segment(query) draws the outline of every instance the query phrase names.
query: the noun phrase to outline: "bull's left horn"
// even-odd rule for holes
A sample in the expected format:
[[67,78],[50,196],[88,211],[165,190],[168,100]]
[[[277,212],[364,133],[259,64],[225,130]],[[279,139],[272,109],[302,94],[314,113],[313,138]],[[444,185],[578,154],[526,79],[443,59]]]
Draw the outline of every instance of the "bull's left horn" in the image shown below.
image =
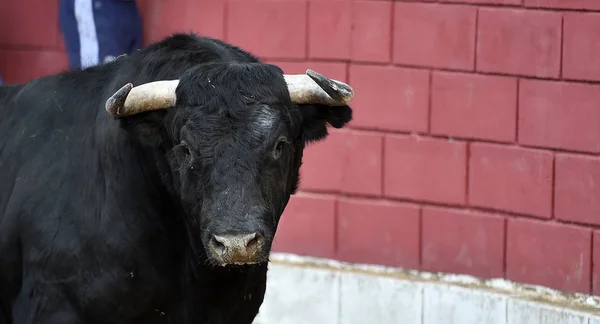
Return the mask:
[[106,101],[105,108],[108,113],[113,116],[129,116],[143,112],[169,108],[175,105],[176,101],[176,89],[180,80],[169,80],[165,81],[159,81],[151,82],[134,87],[130,82],[116,92]]
[[287,84],[288,89],[292,101],[298,104],[322,104],[332,106],[341,106],[349,104],[352,100],[354,95],[353,89],[347,84],[336,80],[330,79],[312,70],[308,69],[304,75],[291,75],[285,74],[284,78]]

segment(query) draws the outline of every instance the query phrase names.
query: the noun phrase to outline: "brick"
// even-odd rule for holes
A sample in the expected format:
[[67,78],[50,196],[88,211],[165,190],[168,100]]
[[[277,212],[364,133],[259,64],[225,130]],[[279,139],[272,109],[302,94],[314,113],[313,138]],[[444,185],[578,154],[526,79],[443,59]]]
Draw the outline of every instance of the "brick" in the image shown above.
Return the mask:
[[531,80],[520,80],[519,103],[518,142],[527,145],[597,153],[600,152],[600,126],[600,110],[596,108],[600,100],[600,86],[584,84]]
[[337,257],[343,261],[355,263],[377,264],[382,265],[417,269],[419,265],[419,207],[410,205],[387,202],[372,201],[363,199],[342,199],[339,206],[337,244],[338,248]]
[[483,278],[502,278],[504,273],[504,239],[505,223],[504,218],[483,213],[432,207],[423,209],[422,232],[422,265],[424,271],[455,273],[467,274]]
[[276,1],[246,1],[236,0],[228,3],[227,36],[228,41],[261,57],[280,58],[304,58],[306,54],[307,37],[306,30],[307,2],[291,0],[282,2]]
[[560,154],[556,156],[555,187],[555,217],[562,220],[581,223],[600,225],[600,159],[596,157],[568,155],[566,154]]
[[19,1],[0,1],[0,40],[0,44],[7,45],[13,48],[20,46],[35,47],[48,49],[52,49],[56,47],[58,38],[62,37],[59,27],[58,12],[59,4],[58,0],[34,1],[36,0],[21,0]]
[[431,132],[437,134],[500,141],[511,141],[515,140],[517,99],[517,82],[516,78],[443,72],[434,72],[432,78]]
[[351,58],[353,61],[374,62],[386,63],[391,61],[391,41],[392,19],[392,2],[388,1],[354,1],[353,6],[351,40]]
[[596,296],[600,296],[600,232],[596,231],[593,235],[593,248],[592,246],[593,254],[593,269],[592,278],[593,282],[592,289],[592,294]]
[[330,78],[342,81],[347,82],[347,63],[331,62],[318,62],[306,61],[298,62],[282,61],[266,59],[264,62],[279,66],[285,73],[296,74],[305,74],[307,69],[311,69],[320,73]]
[[507,272],[507,279],[529,284],[540,285],[569,292],[589,293],[591,282],[591,234],[590,230],[562,224],[543,222],[518,218],[508,219],[507,232],[507,252],[506,256]]
[[428,125],[429,83],[430,75],[428,71],[384,66],[374,66],[351,64],[349,75],[349,82],[355,90],[355,96],[352,103],[354,118],[350,125],[351,127],[377,130],[400,131],[427,131]]
[[300,172],[301,180],[300,189],[310,191],[332,191],[374,196],[380,196],[382,192],[382,165],[383,135],[352,131],[335,131],[331,130],[328,138],[323,141],[309,145],[305,150],[302,168]]
[[596,0],[523,0],[526,7],[545,8],[572,9],[583,10],[600,10],[600,3]]
[[551,213],[553,158],[550,152],[480,143],[473,143],[471,146],[469,166],[469,205],[518,213],[543,218],[551,218]]
[[335,251],[335,222],[336,198],[328,196],[300,193],[292,196],[280,220],[273,244],[273,250],[279,252],[286,252],[301,255],[306,255],[318,257],[333,258]]
[[467,6],[430,4],[402,2],[394,2],[395,10],[393,41],[393,63],[466,70],[473,70],[474,66],[476,16],[476,8]]
[[308,47],[309,58],[332,59],[348,59],[350,56],[350,38],[352,14],[352,3],[344,0],[339,0],[335,1],[323,1],[309,2]]
[[600,14],[576,13],[565,13],[564,20],[564,34],[562,74],[564,78],[573,79],[596,81],[600,80],[600,63],[597,58],[600,51],[600,36],[597,31],[600,30]]
[[46,50],[0,50],[0,73],[3,83],[7,84],[22,83],[27,82],[40,77],[68,70],[68,62],[66,53]]
[[561,39],[561,13],[537,11],[530,11],[518,9],[479,8],[479,19],[477,55],[477,71],[556,78],[560,75]]
[[522,1],[523,0],[440,0],[440,2],[445,3],[461,3],[480,4],[484,4],[503,5],[521,5]]
[[225,2],[221,0],[185,0],[183,1],[178,1],[176,5],[168,1],[144,1],[140,8],[144,21],[144,38],[146,43],[156,42],[175,33],[185,33],[194,32],[200,35],[223,39],[225,36],[224,32],[225,18],[224,12]]
[[388,197],[453,204],[461,204],[465,203],[466,155],[466,143],[425,138],[389,135],[384,140],[384,194]]

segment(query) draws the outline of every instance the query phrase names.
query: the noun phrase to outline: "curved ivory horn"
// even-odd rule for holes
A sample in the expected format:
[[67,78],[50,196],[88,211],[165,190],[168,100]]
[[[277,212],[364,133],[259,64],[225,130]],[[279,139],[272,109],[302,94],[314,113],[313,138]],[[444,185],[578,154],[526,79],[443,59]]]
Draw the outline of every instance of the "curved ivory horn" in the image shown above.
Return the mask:
[[106,101],[105,108],[108,113],[113,116],[128,116],[143,112],[168,108],[174,106],[176,102],[176,89],[180,80],[168,80],[166,81],[157,81],[147,83],[134,87],[130,82],[121,88]]
[[312,70],[308,69],[305,75],[284,75],[292,102],[299,104],[322,104],[332,106],[339,106],[346,105],[352,101],[354,95],[353,90],[350,86],[340,81],[330,79]]
[[[118,90],[106,101],[105,108],[108,113],[113,116],[128,116],[143,112],[169,108],[176,104],[176,89],[180,80],[166,80],[147,83],[134,87],[130,82]],[[328,78],[310,69],[303,75],[284,75],[291,100],[298,104],[322,104],[332,106],[338,106],[347,105],[353,98],[354,93],[350,86],[342,82]]]

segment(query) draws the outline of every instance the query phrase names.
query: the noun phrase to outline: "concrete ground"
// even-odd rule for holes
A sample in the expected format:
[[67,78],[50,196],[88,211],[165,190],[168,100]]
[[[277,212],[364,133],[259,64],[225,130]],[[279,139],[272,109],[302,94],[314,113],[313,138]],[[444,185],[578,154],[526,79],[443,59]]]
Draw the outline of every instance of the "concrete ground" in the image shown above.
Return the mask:
[[270,267],[267,291],[264,303],[254,324],[303,324],[307,323],[340,324],[546,324],[600,324],[600,298],[581,294],[566,294],[546,288],[518,284],[503,280],[481,280],[467,276],[426,273],[357,265],[348,265],[336,262],[283,254],[273,255]]

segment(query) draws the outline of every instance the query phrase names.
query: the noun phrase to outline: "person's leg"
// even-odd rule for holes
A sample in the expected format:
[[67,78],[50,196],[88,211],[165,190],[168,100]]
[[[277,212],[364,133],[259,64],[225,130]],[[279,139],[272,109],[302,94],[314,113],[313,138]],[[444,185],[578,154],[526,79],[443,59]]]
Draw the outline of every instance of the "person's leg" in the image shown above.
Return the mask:
[[106,63],[111,61],[120,55],[125,54],[131,54],[142,46],[142,27],[141,18],[135,1],[111,0],[98,1],[102,4],[95,7],[95,19],[99,45],[99,55],[101,63]]
[[107,62],[122,54],[130,54],[142,46],[142,29],[141,18],[135,1],[111,0],[61,0],[60,9],[60,23],[68,55],[71,68],[83,68]]
[[[132,53],[138,49],[142,48],[143,44],[143,23],[141,15],[137,6],[131,10],[135,10],[136,19],[128,22],[132,38],[128,54]],[[131,1],[134,2],[136,1]]]
[[60,25],[66,49],[69,59],[69,66],[73,69],[85,68],[98,63],[98,43],[94,19],[93,0],[61,0],[59,11]]

